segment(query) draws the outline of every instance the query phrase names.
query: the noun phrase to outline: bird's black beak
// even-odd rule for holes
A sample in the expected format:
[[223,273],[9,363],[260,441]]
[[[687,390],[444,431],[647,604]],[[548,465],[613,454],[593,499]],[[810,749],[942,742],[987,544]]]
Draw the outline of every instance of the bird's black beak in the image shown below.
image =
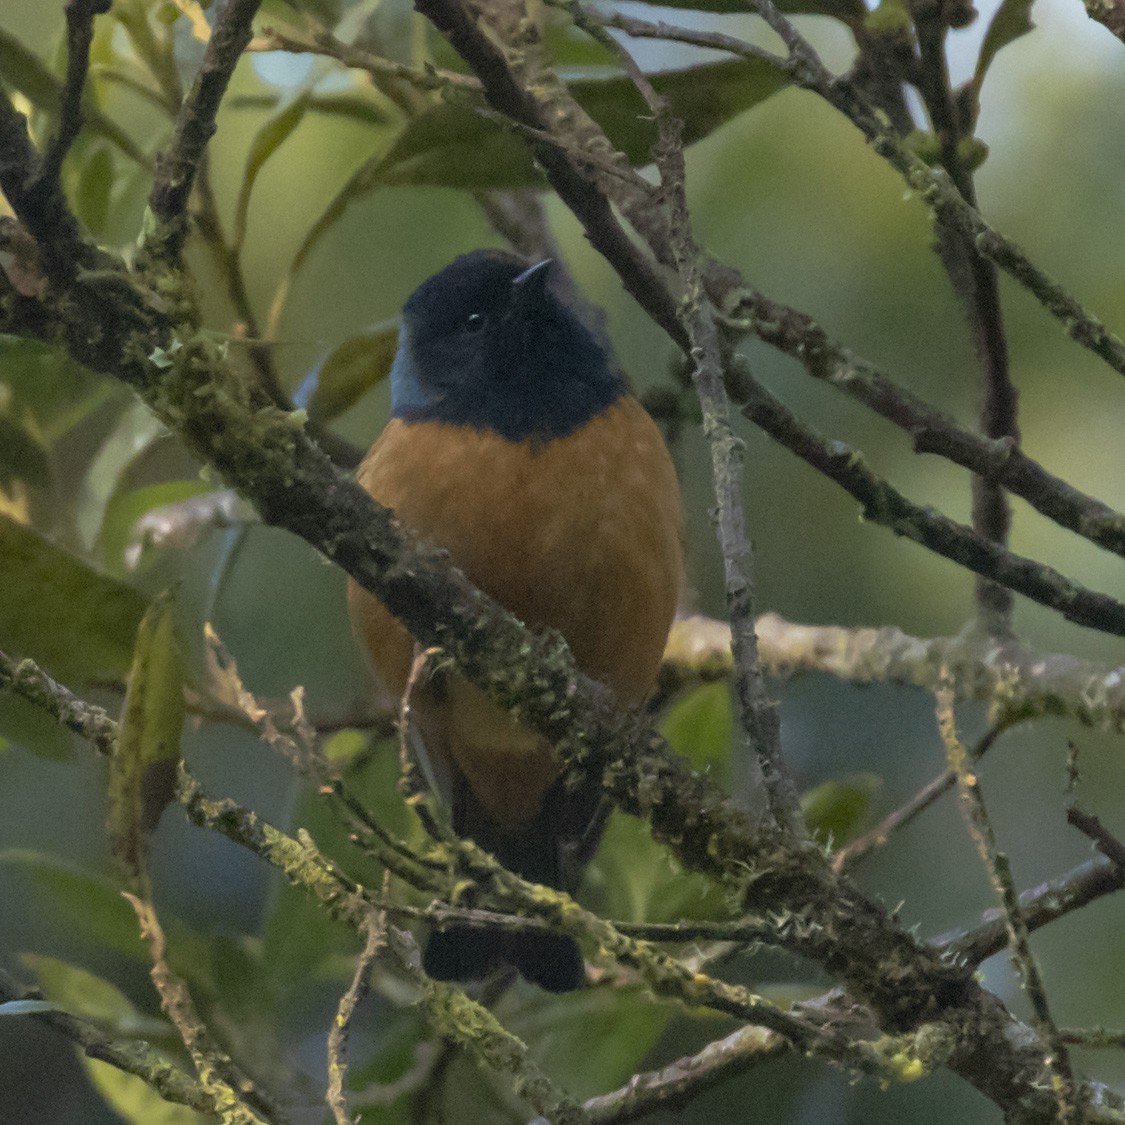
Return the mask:
[[512,310],[516,313],[525,313],[530,311],[538,304],[546,290],[553,259],[548,258],[534,264],[522,272],[512,281],[513,299]]

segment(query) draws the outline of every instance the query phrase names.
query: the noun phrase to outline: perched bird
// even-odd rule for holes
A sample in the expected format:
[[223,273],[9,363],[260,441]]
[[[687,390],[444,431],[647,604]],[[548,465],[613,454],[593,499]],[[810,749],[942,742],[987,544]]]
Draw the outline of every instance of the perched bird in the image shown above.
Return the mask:
[[[421,538],[445,550],[471,581],[533,628],[554,628],[566,639],[579,669],[609,686],[623,704],[639,704],[652,688],[676,605],[682,575],[681,504],[676,474],[660,433],[593,334],[550,286],[551,260],[531,265],[505,252],[477,251],[459,258],[420,286],[406,302],[391,380],[391,419],[357,471],[360,484]],[[410,706],[432,771],[451,795],[453,826],[525,878],[572,892],[598,839],[600,794],[596,779],[577,787],[564,785],[549,746],[538,733],[516,722],[457,672],[439,671],[414,687]],[[456,926],[429,934],[423,967],[439,980],[477,980],[505,963],[551,992],[578,988],[584,980],[583,961],[572,938],[544,933],[506,934]],[[415,650],[412,638],[378,600],[351,582],[347,596],[353,629],[384,691],[395,701],[406,688]]]

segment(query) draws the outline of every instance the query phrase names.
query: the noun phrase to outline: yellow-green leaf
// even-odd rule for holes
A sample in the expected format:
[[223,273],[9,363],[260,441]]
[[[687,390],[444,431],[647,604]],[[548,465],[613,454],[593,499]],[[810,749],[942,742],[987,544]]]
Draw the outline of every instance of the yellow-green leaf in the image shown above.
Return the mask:
[[142,596],[129,587],[97,572],[33,530],[4,517],[0,519],[0,648],[14,655],[32,657],[55,676],[71,685],[122,681],[129,666],[134,636],[146,604]]
[[310,94],[309,90],[302,90],[263,124],[253,138],[247,157],[236,205],[234,231],[234,246],[239,249],[245,241],[250,197],[259,172],[268,160],[282,145],[302,121],[309,106]]
[[172,600],[164,595],[148,609],[138,631],[136,649],[127,689],[118,744],[110,764],[109,791],[109,832],[114,851],[135,875],[143,870],[147,860],[148,842],[162,812],[173,799],[177,768],[180,758],[180,740],[184,711],[182,663],[175,634]]
[[137,1021],[138,1014],[132,1002],[111,983],[82,968],[51,957],[27,953],[22,955],[23,962],[34,972],[42,990],[50,1001],[70,1012],[114,1026]]
[[[352,337],[338,346],[310,376],[311,389],[306,404],[310,418],[319,421],[328,421],[341,415],[365,394],[389,375],[398,343],[398,322],[387,322],[364,334]],[[299,395],[297,404],[303,404]]]
[[840,780],[828,780],[801,795],[801,804],[809,829],[822,843],[838,846],[848,841],[862,828],[869,815],[873,798],[882,783],[878,776],[866,773],[853,775]]

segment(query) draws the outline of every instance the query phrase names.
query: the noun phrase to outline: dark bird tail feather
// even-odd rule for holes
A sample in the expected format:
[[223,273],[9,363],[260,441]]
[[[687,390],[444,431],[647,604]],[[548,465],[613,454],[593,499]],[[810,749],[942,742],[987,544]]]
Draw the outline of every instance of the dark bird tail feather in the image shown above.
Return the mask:
[[[514,834],[504,831],[482,810],[465,783],[460,786],[454,801],[454,829],[459,835],[471,838],[480,846],[493,853],[504,866],[528,880],[572,892],[576,889],[584,866],[596,848],[605,819],[599,787],[588,782],[568,788],[561,778],[549,793],[541,816],[524,831]],[[504,933],[485,928],[454,926],[430,932],[424,948],[423,967],[432,978],[445,981],[467,981],[483,979],[505,964],[514,967],[527,980],[555,994],[580,988],[585,980],[584,964],[577,942],[570,936],[544,932]]]

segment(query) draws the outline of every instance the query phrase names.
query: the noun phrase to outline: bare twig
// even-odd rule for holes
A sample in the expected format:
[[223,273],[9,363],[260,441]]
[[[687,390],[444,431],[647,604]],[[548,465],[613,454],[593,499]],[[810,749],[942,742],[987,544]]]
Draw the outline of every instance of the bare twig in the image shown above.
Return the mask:
[[738,298],[739,325],[746,324],[759,338],[797,360],[810,376],[824,381],[861,402],[910,435],[916,452],[940,455],[1018,494],[1046,517],[1109,550],[1125,557],[1125,516],[1049,472],[1008,440],[995,440],[959,427],[953,419],[898,385],[868,361],[856,356],[830,337],[818,323],[804,313],[752,291],[743,291]]
[[385,941],[386,919],[373,911],[366,924],[366,935],[364,948],[357,958],[355,970],[351,984],[341,998],[328,1037],[328,1084],[326,1099],[337,1125],[353,1125],[354,1119],[349,1109],[345,1089],[348,1068],[347,1057],[347,1037],[356,1008],[368,990],[370,970]]
[[252,22],[262,0],[228,0],[217,20],[200,70],[191,89],[180,108],[171,144],[159,155],[150,201],[151,208],[158,221],[168,229],[162,232],[158,253],[169,261],[175,261],[188,231],[184,218],[188,201],[207,144],[214,132],[216,115],[235,67],[252,35]]
[[937,213],[939,220],[960,232],[980,255],[987,256],[1032,293],[1048,312],[1060,321],[1069,337],[1095,353],[1117,372],[1125,374],[1125,345],[1049,276],[1037,268],[1013,242],[995,231],[961,195],[947,172],[931,168],[907,147],[886,116],[878,111],[846,80],[830,73],[809,43],[770,0],[749,0],[750,5],[785,42],[796,82],[830,102],[863,132],[876,152],[889,162]]
[[[910,800],[887,816],[876,828],[855,839],[837,851],[833,857],[833,869],[844,870],[877,848],[884,846],[895,831],[904,827],[956,785],[958,775],[951,769],[934,778],[919,790]],[[974,746],[969,755],[971,761],[976,762],[991,746],[1004,728],[994,724]]]
[[[1019,899],[1020,912],[1028,931],[1034,931],[1085,906],[1096,899],[1125,888],[1125,870],[1103,859],[1095,859],[1086,862],[1057,878],[1020,894]],[[986,912],[980,926],[967,933],[948,934],[935,940],[934,944],[953,958],[974,966],[1004,950],[1009,942],[1007,920],[1002,911],[994,908]]]
[[743,369],[732,392],[736,400],[745,402],[743,413],[772,437],[843,488],[863,505],[865,519],[885,526],[976,573],[993,580],[1061,613],[1068,620],[1104,632],[1125,636],[1125,605],[1105,594],[1089,590],[1050,567],[1007,550],[931,508],[915,505],[869,469],[861,454],[839,441],[828,441],[798,419],[784,404]]
[[89,65],[89,58],[95,16],[109,11],[112,0],[67,0],[64,6],[67,26],[67,71],[60,98],[58,127],[44,154],[42,175],[54,185],[54,190],[60,190],[58,181],[64,157],[77,138],[83,124],[82,104]]
[[655,155],[669,218],[669,237],[685,296],[679,313],[690,343],[694,366],[692,377],[703,414],[703,429],[711,450],[712,485],[717,505],[716,531],[724,566],[727,608],[730,623],[735,684],[741,725],[756,756],[768,798],[768,814],[796,840],[807,837],[796,789],[781,757],[779,708],[768,695],[758,653],[754,621],[753,551],[745,523],[743,500],[743,444],[733,431],[724,376],[724,352],[702,281],[703,257],[692,231],[686,196],[686,172],[681,135],[683,124],[671,117],[668,107],[628,52],[596,22],[586,22],[582,7],[574,3],[567,8],[582,27],[617,56],[658,122],[659,138]]
[[198,1014],[185,984],[171,971],[166,958],[166,939],[151,902],[133,894],[124,894],[138,916],[142,938],[149,947],[152,962],[151,977],[161,999],[162,1008],[178,1031],[199,1075],[200,1082],[222,1108],[223,1121],[236,1125],[264,1125],[273,1116],[263,1107],[258,1107],[265,1116],[250,1107],[250,1100],[258,1100],[252,1083],[238,1073],[238,1068],[213,1040],[211,1034]]
[[[953,289],[965,307],[981,369],[984,391],[979,425],[985,437],[1018,446],[1017,395],[1010,378],[1008,350],[1001,311],[996,265],[977,254],[969,237],[961,230],[944,227],[939,217],[936,247]],[[951,86],[945,46],[952,6],[928,0],[915,0],[911,7],[919,50],[916,81],[940,144],[941,161],[964,201],[974,209],[978,208],[972,172],[961,156],[960,145],[970,125],[957,110]],[[972,521],[975,532],[1000,545],[1007,544],[1011,521],[1010,505],[1000,483],[979,475],[972,480]],[[977,620],[986,631],[1000,637],[1011,635],[1012,594],[991,580],[978,575],[976,583]]]
[[980,786],[968,753],[957,732],[952,688],[944,684],[937,692],[937,720],[952,772],[956,775],[961,808],[968,830],[978,849],[996,894],[1001,902],[1014,962],[1032,1006],[1040,1033],[1050,1049],[1043,1062],[1052,1076],[1052,1085],[1057,1101],[1059,1121],[1065,1123],[1081,1120],[1081,1107],[1077,1100],[1079,1094],[1066,1047],[1059,1039],[1058,1028],[1051,1013],[1041,972],[1030,946],[1030,933],[1023,916],[1007,856],[999,850]]
[[818,671],[858,683],[888,682],[910,684],[934,691],[939,685],[939,668],[951,675],[958,700],[973,699],[991,704],[993,724],[1003,729],[1023,720],[1049,715],[1070,717],[1090,727],[1125,733],[1125,667],[1080,660],[1068,654],[1042,654],[968,633],[952,638],[916,638],[892,626],[879,629],[805,625],[789,622],[772,613],[758,619],[757,630],[764,661],[775,676],[801,671]]
[[1109,831],[1097,816],[1084,811],[1072,802],[1067,809],[1067,821],[1090,839],[1101,853],[1116,866],[1125,879],[1125,843]]
[[758,1027],[744,1027],[719,1040],[709,1043],[700,1052],[676,1060],[657,1070],[635,1074],[620,1089],[589,1099],[584,1106],[593,1122],[617,1124],[641,1119],[655,1113],[667,1113],[681,1108],[691,1100],[717,1085],[754,1068],[792,1049],[789,1042],[775,1033]]

